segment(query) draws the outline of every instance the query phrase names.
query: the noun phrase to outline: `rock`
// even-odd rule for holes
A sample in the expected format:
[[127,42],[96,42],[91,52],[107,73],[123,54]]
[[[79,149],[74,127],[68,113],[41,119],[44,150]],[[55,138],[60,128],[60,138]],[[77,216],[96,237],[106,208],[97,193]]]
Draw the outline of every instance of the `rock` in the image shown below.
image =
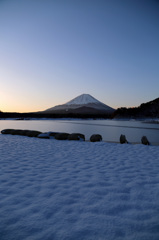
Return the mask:
[[21,132],[22,134],[22,130],[16,129],[15,129],[11,131],[11,134],[14,135],[22,135]]
[[13,129],[5,129],[0,132],[3,134],[13,134],[11,133],[15,130]]
[[31,131],[27,130],[21,130],[19,133],[19,135],[23,136],[27,136],[27,134]]
[[76,140],[85,141],[85,136],[83,134],[77,133],[73,133],[68,136],[68,140]]
[[19,135],[23,135],[20,133],[24,130],[16,129],[5,129],[1,131],[2,134],[6,134]]
[[1,131],[2,134],[6,134],[19,135],[32,137],[36,137],[42,132],[39,131],[27,130],[13,129],[5,129]]
[[60,132],[43,132],[45,133],[41,133],[36,137],[40,138],[44,138],[47,139],[51,138],[55,138],[55,135],[59,133]]
[[120,142],[121,144],[128,143],[127,139],[126,139],[125,135],[123,135],[121,134],[120,138]]
[[49,132],[50,138],[55,138],[55,135],[61,133],[59,132]]
[[58,140],[67,140],[69,135],[71,134],[65,133],[58,133],[56,134],[55,135],[55,139]]
[[146,136],[143,136],[141,139],[141,143],[145,145],[150,145],[150,144]]
[[49,139],[50,137],[50,135],[47,131],[46,133],[42,133],[37,136],[38,138]]
[[99,134],[93,134],[90,138],[91,143],[92,142],[95,142],[102,141],[102,136]]
[[32,137],[36,137],[40,134],[42,133],[39,131],[32,130],[28,130],[28,132],[27,130],[25,134],[27,134],[24,136]]

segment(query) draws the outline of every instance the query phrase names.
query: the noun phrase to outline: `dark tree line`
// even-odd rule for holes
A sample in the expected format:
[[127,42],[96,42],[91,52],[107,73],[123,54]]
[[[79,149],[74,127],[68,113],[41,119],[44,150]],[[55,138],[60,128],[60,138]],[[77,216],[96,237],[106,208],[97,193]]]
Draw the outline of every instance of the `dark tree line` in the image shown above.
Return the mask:
[[50,114],[52,113],[47,114],[41,113],[25,113],[7,112],[0,112],[0,119],[10,118],[14,118],[15,119],[20,120],[32,118],[36,118],[40,119],[45,118],[51,119],[52,117],[53,119],[60,118],[81,118],[81,119],[96,118],[111,119],[112,117],[112,115],[108,114],[90,114],[72,113],[68,113],[62,114],[58,113]]
[[113,115],[113,117],[126,118],[134,118],[149,117],[158,118],[159,116],[159,98],[158,98],[154,100],[146,103],[141,104],[139,107],[129,108],[120,108],[115,111]]

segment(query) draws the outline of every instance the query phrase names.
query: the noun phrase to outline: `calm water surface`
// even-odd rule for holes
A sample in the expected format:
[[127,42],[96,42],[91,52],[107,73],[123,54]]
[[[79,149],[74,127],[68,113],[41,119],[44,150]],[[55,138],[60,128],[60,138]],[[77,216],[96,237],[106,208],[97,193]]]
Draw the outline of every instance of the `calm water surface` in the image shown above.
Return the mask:
[[159,144],[159,124],[154,124],[144,123],[140,121],[130,121],[108,120],[0,120],[0,130],[7,128],[21,129],[38,130],[44,132],[51,131],[64,132],[73,133],[77,132],[85,134],[87,141],[92,134],[101,134],[104,141],[108,141],[119,142],[120,134],[124,134],[129,142],[141,142],[141,137],[145,135],[149,140],[153,144]]

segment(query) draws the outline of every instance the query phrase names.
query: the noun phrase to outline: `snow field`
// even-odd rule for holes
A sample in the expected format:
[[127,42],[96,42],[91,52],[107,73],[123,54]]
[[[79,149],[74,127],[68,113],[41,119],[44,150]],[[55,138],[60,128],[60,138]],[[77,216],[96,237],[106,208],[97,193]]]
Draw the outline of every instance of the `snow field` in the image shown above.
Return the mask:
[[72,240],[107,239],[112,240],[116,239],[137,240],[159,240],[159,146],[150,146],[99,142],[94,143],[88,142],[62,141],[23,137],[22,136],[0,135],[0,240],[7,240]]

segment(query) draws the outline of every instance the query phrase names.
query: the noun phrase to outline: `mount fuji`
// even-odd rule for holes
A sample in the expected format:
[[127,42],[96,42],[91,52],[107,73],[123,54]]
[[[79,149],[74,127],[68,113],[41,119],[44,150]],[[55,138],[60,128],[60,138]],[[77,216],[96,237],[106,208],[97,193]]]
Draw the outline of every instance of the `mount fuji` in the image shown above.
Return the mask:
[[66,113],[85,114],[110,114],[114,112],[116,110],[99,101],[90,95],[88,94],[83,94],[79,96],[78,96],[70,101],[62,105],[58,105],[54,107],[48,109],[43,112],[44,113],[59,113],[61,114]]

